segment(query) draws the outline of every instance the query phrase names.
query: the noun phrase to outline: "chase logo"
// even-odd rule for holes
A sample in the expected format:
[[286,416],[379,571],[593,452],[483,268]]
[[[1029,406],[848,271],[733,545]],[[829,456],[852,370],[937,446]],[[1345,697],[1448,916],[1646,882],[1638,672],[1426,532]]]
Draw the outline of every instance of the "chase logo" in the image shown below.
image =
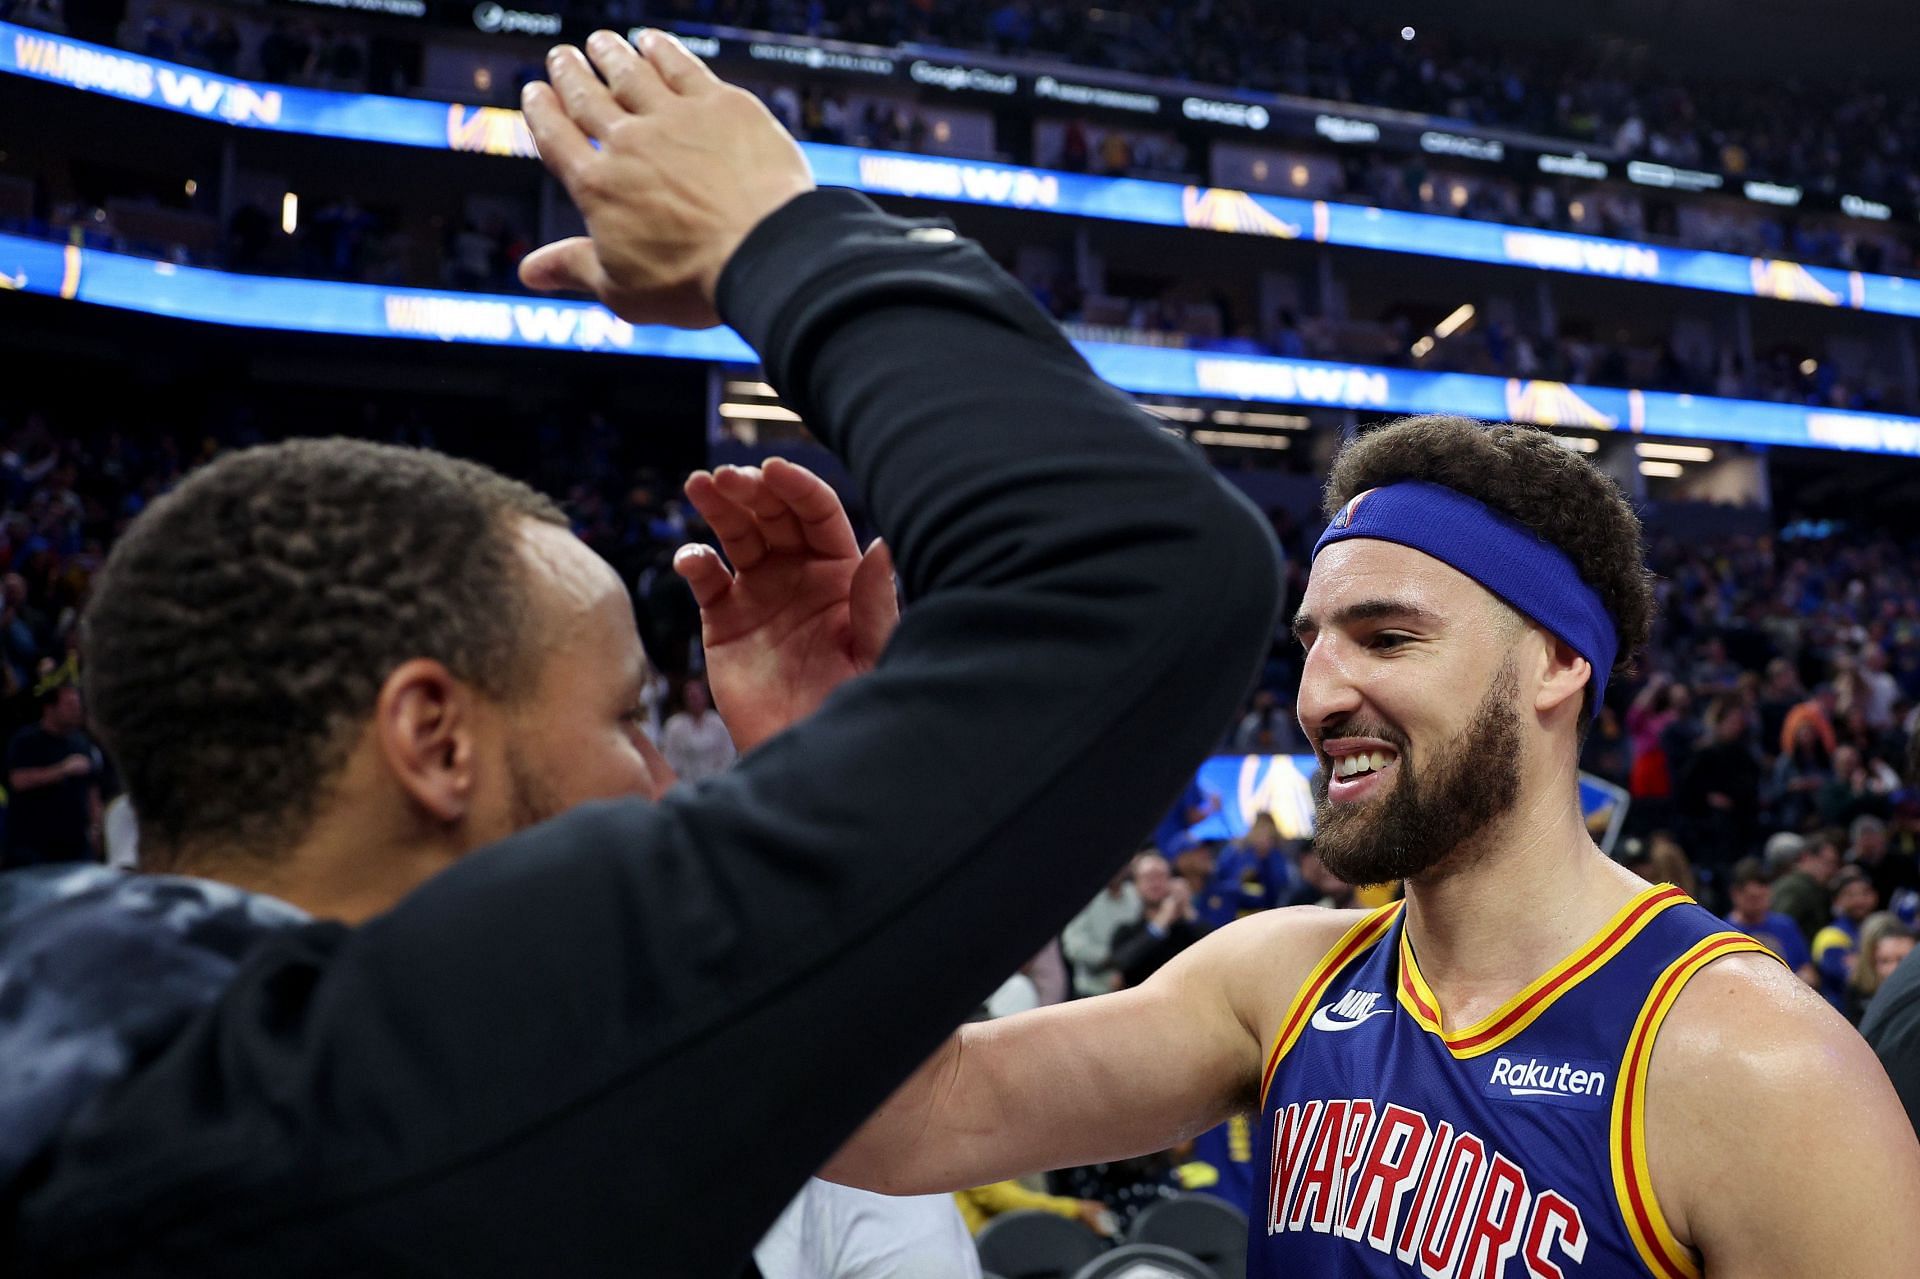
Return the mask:
[[1482,1093],[1496,1099],[1545,1103],[1589,1110],[1598,1110],[1607,1107],[1608,1074],[1604,1063],[1572,1060],[1509,1056],[1504,1054],[1494,1059]]

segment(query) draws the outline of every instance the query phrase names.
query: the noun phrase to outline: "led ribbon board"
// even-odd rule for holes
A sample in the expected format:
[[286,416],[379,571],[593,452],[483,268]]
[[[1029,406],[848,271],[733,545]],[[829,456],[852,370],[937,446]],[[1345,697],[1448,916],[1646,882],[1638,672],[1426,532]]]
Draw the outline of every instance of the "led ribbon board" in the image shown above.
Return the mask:
[[[1278,238],[1657,284],[1903,316],[1920,316],[1920,281],[1700,250],[1688,250],[1409,212],[1133,179],[1120,179],[809,143],[803,148],[819,182],[863,191],[1155,225]],[[0,22],[0,72],[56,83],[240,127],[502,156],[531,157],[535,148],[518,111],[241,81]]]
[[[753,364],[758,359],[743,340],[726,328],[695,332],[625,323],[595,303],[234,274],[0,234],[0,290],[43,294],[161,316],[259,328],[369,337],[403,338]],[[1288,359],[1083,341],[1078,346],[1101,376],[1126,392],[1399,413],[1450,413],[1596,431],[1620,430],[1686,438],[1817,447],[1920,456],[1920,419],[1721,398]]]

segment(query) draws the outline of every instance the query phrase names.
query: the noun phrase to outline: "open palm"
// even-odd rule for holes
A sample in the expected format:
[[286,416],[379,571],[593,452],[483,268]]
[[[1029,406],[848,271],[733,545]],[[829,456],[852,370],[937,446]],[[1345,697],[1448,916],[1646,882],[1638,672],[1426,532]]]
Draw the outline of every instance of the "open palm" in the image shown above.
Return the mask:
[[835,686],[873,667],[899,617],[890,557],[882,542],[861,553],[842,504],[830,486],[804,467],[774,457],[762,467],[727,467],[694,473],[685,484],[686,497],[717,534],[731,569],[708,547],[690,544],[678,553],[673,566],[692,589],[700,609],[708,677],[715,705],[741,753],[816,710]]

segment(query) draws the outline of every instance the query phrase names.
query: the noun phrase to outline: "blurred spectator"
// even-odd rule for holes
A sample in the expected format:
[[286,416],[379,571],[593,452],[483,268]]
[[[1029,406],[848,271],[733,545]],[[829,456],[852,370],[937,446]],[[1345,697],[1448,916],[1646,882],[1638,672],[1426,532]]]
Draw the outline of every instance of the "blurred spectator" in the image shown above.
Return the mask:
[[1832,884],[1841,866],[1842,840],[1832,832],[1822,832],[1813,837],[1802,841],[1791,868],[1773,882],[1771,900],[1772,910],[1794,921],[1802,934],[1810,939],[1818,934],[1832,917]]
[[1281,703],[1274,691],[1262,688],[1254,694],[1252,705],[1235,728],[1231,744],[1235,752],[1247,754],[1276,755],[1301,753],[1305,748],[1300,736],[1293,706]]
[[1051,1195],[1029,1189],[1017,1181],[1009,1180],[957,1192],[954,1196],[968,1231],[976,1235],[994,1217],[1013,1212],[1034,1210],[1048,1212],[1077,1221],[1096,1234],[1109,1237],[1118,1233],[1115,1221],[1105,1204],[1097,1199]]
[[1726,917],[1726,922],[1766,945],[1810,985],[1819,986],[1819,976],[1812,963],[1810,950],[1804,935],[1792,919],[1771,909],[1771,892],[1762,863],[1756,858],[1745,858],[1732,868],[1729,883],[1732,910]]
[[1862,923],[1879,906],[1879,899],[1866,872],[1855,866],[1846,866],[1836,875],[1833,882],[1833,913],[1831,921],[1814,936],[1811,946],[1814,962],[1819,973],[1821,992],[1836,1009],[1844,1012],[1847,1007],[1847,988],[1856,964]]
[[1855,819],[1849,829],[1848,861],[1864,871],[1874,888],[1881,905],[1912,917],[1913,907],[1906,897],[1920,887],[1920,868],[1911,856],[1894,853],[1890,847],[1886,822],[1874,816],[1862,816]]
[[1133,882],[1143,913],[1139,920],[1121,924],[1114,930],[1109,964],[1120,974],[1122,988],[1138,987],[1167,962],[1204,935],[1187,881],[1174,876],[1165,858],[1151,851],[1138,855],[1133,861]]
[[733,762],[736,752],[725,726],[711,708],[711,701],[705,680],[689,677],[682,689],[682,710],[669,717],[662,732],[661,750],[682,782],[695,782],[722,772]]
[[1299,855],[1299,881],[1286,905],[1310,905],[1333,909],[1351,909],[1357,904],[1357,889],[1328,870],[1309,844]]
[[1217,928],[1235,919],[1274,907],[1291,899],[1300,881],[1284,846],[1274,819],[1268,812],[1256,814],[1245,836],[1224,846],[1217,855],[1210,878],[1199,896],[1201,922],[1209,929]]
[[1710,709],[1711,739],[1688,758],[1678,795],[1689,822],[1690,850],[1697,864],[1720,869],[1752,850],[1757,826],[1760,783],[1759,764],[1748,741],[1749,726],[1745,706],[1735,698],[1723,693]]
[[62,681],[39,693],[41,712],[38,722],[19,729],[8,743],[6,757],[8,793],[5,869],[57,862],[99,860],[100,824],[103,813],[101,778],[105,764],[104,754],[84,731],[80,689]]
[[882,1276],[911,1275],[932,1279],[979,1279],[981,1271],[967,1226],[952,1195],[892,1196],[811,1179],[753,1251],[753,1261],[763,1279],[878,1279]]
[[1105,889],[1068,924],[1062,935],[1062,949],[1073,970],[1073,986],[1076,994],[1083,997],[1107,993],[1120,987],[1121,978],[1111,959],[1116,932],[1123,926],[1137,922],[1141,917],[1141,901],[1133,882],[1133,869],[1131,865],[1116,873]]
[[1890,912],[1881,911],[1870,916],[1861,924],[1858,958],[1848,983],[1846,1015],[1853,1024],[1858,1025],[1877,992],[1915,947],[1915,934],[1912,928]]
[[1144,1156],[1073,1168],[1054,1173],[1050,1179],[1055,1188],[1082,1199],[1099,1201],[1108,1209],[1119,1234],[1123,1236],[1141,1212],[1154,1203],[1179,1196],[1182,1190],[1176,1166],[1169,1152],[1158,1152]]

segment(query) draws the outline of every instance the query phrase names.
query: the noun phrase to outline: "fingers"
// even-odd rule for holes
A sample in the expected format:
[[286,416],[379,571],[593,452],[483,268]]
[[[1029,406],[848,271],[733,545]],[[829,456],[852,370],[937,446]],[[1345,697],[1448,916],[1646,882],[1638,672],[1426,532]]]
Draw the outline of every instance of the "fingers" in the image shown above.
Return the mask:
[[602,30],[592,33],[586,44],[588,56],[606,82],[614,98],[631,113],[644,113],[674,94],[653,65],[639,54],[627,40],[610,31]]
[[523,114],[542,161],[562,182],[567,182],[593,154],[592,144],[567,114],[552,86],[539,82],[530,82],[522,91]]
[[768,548],[782,552],[797,552],[807,547],[806,535],[793,511],[785,501],[767,487],[762,468],[725,467],[715,474],[715,481],[721,493],[734,503],[751,511]]
[[596,294],[604,280],[604,274],[590,240],[585,237],[571,237],[541,247],[528,254],[520,263],[519,274],[522,281],[529,288],[544,292],[571,291]]
[[854,658],[868,668],[877,661],[899,621],[899,608],[890,550],[883,541],[876,539],[862,558],[852,578],[849,593],[849,610]]
[[577,127],[589,137],[604,140],[615,125],[629,114],[616,100],[577,47],[562,45],[549,52],[547,64],[551,86],[558,95],[566,114]]
[[679,548],[673,559],[673,570],[687,582],[699,607],[704,611],[724,597],[733,585],[733,577],[712,548],[699,544],[690,544]]
[[789,508],[796,519],[807,546],[816,553],[838,558],[852,557],[860,553],[845,510],[838,496],[828,484],[806,468],[779,458],[770,458],[763,468],[765,490]]
[[677,37],[665,32],[651,29],[640,33],[639,50],[653,66],[665,84],[681,95],[691,95],[721,86],[723,82],[714,74],[704,61],[692,53]]
[[[720,539],[723,551],[736,571],[743,571],[756,565],[767,553],[767,543],[751,511],[729,499],[719,488],[714,473],[699,470],[689,477],[684,487],[685,496]],[[720,473],[725,474],[737,468],[723,467]]]

